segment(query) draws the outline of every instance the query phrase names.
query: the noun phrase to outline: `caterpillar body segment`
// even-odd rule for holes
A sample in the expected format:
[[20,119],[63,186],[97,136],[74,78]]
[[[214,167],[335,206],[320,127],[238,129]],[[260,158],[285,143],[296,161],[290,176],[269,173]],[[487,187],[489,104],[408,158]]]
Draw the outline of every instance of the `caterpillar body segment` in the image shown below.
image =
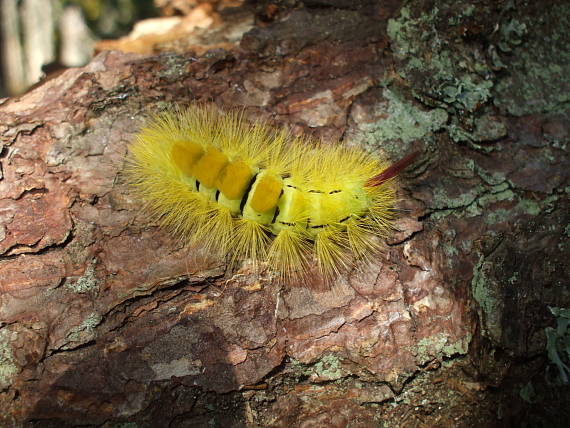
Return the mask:
[[213,105],[195,105],[183,110],[173,110],[155,116],[139,133],[130,147],[130,161],[127,168],[128,177],[153,214],[178,234],[222,255],[232,254],[233,260],[244,258],[265,261],[285,279],[306,274],[314,258],[323,277],[327,279],[349,267],[354,257],[365,258],[379,249],[379,239],[389,231],[394,216],[395,192],[390,180],[412,160],[390,166],[356,147],[334,146],[290,136],[284,131],[274,131],[263,123],[246,121],[240,113],[218,111]]

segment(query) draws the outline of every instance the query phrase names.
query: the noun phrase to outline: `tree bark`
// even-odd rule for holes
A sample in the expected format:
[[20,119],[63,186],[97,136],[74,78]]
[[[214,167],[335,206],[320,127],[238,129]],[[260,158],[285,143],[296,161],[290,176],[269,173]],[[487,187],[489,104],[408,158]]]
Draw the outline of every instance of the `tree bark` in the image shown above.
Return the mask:
[[[494,2],[390,3],[329,1],[305,1],[305,7],[257,9],[257,23],[234,47],[153,56],[104,51],[83,68],[71,69],[21,97],[7,100],[0,107],[1,162],[0,199],[0,409],[0,423],[9,426],[115,426],[124,422],[145,426],[491,426],[521,422],[554,423],[570,409],[568,390],[555,382],[545,329],[557,321],[548,307],[570,307],[568,259],[570,121],[567,77],[570,61],[558,48],[568,45],[569,7],[559,1],[540,11],[528,6],[514,8]],[[277,282],[270,272],[255,274],[246,263],[237,271],[198,248],[186,248],[146,217],[121,176],[128,144],[148,113],[173,103],[186,104],[196,101],[212,101],[224,107],[244,106],[247,115],[323,138],[332,144],[359,144],[394,160],[413,150],[421,150],[420,161],[400,179],[401,209],[398,228],[372,266],[352,270],[329,291],[318,292]]]

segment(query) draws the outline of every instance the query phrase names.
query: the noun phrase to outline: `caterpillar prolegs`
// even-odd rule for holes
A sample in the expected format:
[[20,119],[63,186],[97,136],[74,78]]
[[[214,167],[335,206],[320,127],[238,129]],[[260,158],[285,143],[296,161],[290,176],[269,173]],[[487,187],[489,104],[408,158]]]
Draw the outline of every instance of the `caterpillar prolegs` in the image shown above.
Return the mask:
[[284,130],[273,130],[265,122],[248,122],[240,112],[222,112],[212,105],[195,104],[185,109],[174,109],[154,116],[138,134],[130,146],[130,160],[127,169],[129,179],[152,213],[177,234],[221,255],[231,254],[233,261],[244,258],[265,262],[285,280],[304,275],[315,262],[323,278],[328,279],[348,268],[355,258],[368,258],[379,249],[379,239],[390,231],[395,215],[396,194],[391,180],[413,160],[413,154],[390,166],[359,148],[325,144],[303,137],[294,137]]

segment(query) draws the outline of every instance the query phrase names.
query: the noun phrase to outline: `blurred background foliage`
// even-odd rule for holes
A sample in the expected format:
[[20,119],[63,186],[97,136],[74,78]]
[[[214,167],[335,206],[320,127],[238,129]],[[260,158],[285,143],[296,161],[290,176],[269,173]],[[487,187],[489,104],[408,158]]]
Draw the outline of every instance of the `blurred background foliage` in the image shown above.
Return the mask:
[[131,29],[134,23],[142,19],[158,15],[159,12],[155,5],[153,0],[58,0],[62,8],[71,5],[76,5],[80,7],[84,15],[86,22],[97,38],[116,38],[127,34]]
[[[137,21],[163,14],[162,6],[170,2],[163,0],[0,0],[0,43],[2,51],[0,58],[0,97],[19,95],[24,92],[47,75],[63,68],[73,66],[81,66],[87,63],[93,55],[98,40],[114,39],[128,34]],[[177,0],[185,4],[195,4],[197,0]]]

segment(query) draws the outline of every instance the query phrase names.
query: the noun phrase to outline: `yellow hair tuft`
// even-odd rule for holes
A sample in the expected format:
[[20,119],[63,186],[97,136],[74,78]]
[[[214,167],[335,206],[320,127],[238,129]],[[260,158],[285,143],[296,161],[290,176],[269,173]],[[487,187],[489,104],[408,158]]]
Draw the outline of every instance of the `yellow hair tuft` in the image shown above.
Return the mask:
[[370,260],[381,247],[381,240],[391,229],[395,214],[396,195],[393,180],[394,176],[411,162],[411,157],[393,165],[389,165],[357,147],[326,144],[303,137],[295,137],[285,130],[273,130],[262,122],[247,122],[242,111],[222,112],[213,105],[196,104],[184,109],[175,108],[152,117],[130,146],[130,156],[126,172],[130,182],[152,215],[176,234],[222,256],[231,254],[232,263],[244,258],[267,262],[284,281],[306,275],[315,259],[321,275],[328,281],[347,270],[355,258]]

